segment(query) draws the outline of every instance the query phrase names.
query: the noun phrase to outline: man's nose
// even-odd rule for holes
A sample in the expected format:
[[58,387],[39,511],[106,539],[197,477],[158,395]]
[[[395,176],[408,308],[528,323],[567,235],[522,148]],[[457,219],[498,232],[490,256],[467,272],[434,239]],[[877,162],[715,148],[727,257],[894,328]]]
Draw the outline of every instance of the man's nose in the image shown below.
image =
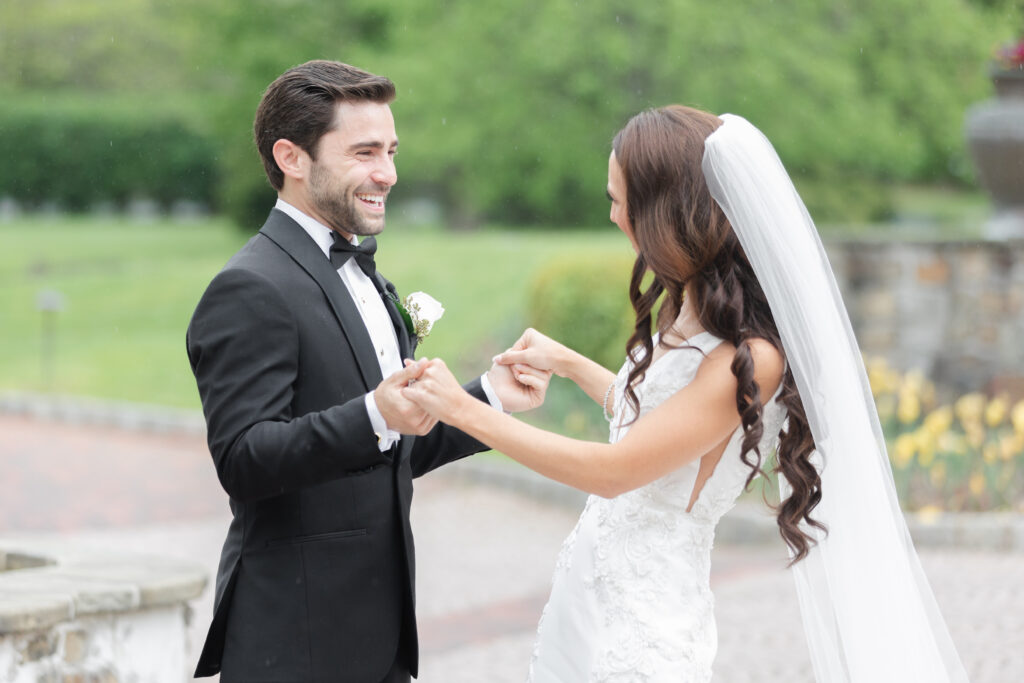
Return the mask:
[[389,156],[378,164],[371,177],[374,182],[384,185],[391,186],[397,183],[397,171],[393,159]]

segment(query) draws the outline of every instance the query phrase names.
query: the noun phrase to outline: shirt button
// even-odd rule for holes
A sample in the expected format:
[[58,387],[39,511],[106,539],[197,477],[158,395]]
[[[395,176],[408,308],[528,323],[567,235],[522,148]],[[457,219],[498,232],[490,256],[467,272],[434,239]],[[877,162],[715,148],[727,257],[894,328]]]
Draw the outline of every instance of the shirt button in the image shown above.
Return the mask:
[[382,358],[384,356],[385,352],[383,348],[381,348],[379,352],[379,354]]

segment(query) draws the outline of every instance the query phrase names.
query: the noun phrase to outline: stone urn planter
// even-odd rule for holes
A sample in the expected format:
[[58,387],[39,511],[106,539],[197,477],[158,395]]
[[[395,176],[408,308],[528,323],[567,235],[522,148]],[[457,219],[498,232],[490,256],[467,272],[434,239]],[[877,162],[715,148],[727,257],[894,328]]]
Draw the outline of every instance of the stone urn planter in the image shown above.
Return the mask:
[[996,91],[996,97],[974,105],[968,109],[965,127],[968,147],[978,173],[979,183],[993,198],[995,213],[986,227],[986,236],[993,239],[1024,238],[1024,64],[1015,69],[998,69],[991,72]]

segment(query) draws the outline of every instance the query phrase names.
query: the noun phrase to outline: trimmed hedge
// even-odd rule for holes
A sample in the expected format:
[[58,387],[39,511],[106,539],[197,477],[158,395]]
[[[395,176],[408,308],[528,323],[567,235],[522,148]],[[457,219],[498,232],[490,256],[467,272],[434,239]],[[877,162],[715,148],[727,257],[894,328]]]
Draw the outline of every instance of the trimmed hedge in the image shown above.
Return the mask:
[[617,370],[625,360],[625,345],[633,329],[634,314],[628,296],[628,287],[633,261],[629,257],[602,262],[570,255],[552,261],[537,272],[528,288],[527,321],[529,325],[610,369]]
[[51,202],[66,210],[81,210],[99,202],[110,201],[120,205],[134,198],[154,199],[166,208],[175,200],[190,200],[211,206],[216,191],[216,151],[213,142],[186,114],[152,101],[67,98],[26,98],[10,93],[0,97],[0,181],[0,196],[9,196],[32,207]]

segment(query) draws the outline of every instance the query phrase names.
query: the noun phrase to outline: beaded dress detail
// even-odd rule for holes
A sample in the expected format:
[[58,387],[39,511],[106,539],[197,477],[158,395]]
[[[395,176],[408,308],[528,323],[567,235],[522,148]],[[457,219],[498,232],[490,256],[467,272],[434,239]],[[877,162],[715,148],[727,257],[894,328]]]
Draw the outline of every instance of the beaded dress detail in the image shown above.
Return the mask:
[[[710,557],[716,523],[735,503],[751,470],[739,458],[743,430],[737,429],[690,512],[686,512],[700,467],[698,459],[642,487],[609,499],[590,495],[577,524],[563,544],[555,570],[551,595],[541,618],[529,674],[529,683],[703,683],[711,680],[711,669],[717,646],[713,596],[709,587]],[[702,360],[722,341],[706,332],[691,336],[688,346],[669,350],[653,362],[636,390],[641,418],[692,381]],[[761,452],[764,457],[773,451],[785,414],[777,395],[764,406]],[[619,411],[612,424],[609,440],[614,444],[627,433],[632,416]],[[630,364],[627,360],[614,383],[615,406],[626,406],[624,392]]]

